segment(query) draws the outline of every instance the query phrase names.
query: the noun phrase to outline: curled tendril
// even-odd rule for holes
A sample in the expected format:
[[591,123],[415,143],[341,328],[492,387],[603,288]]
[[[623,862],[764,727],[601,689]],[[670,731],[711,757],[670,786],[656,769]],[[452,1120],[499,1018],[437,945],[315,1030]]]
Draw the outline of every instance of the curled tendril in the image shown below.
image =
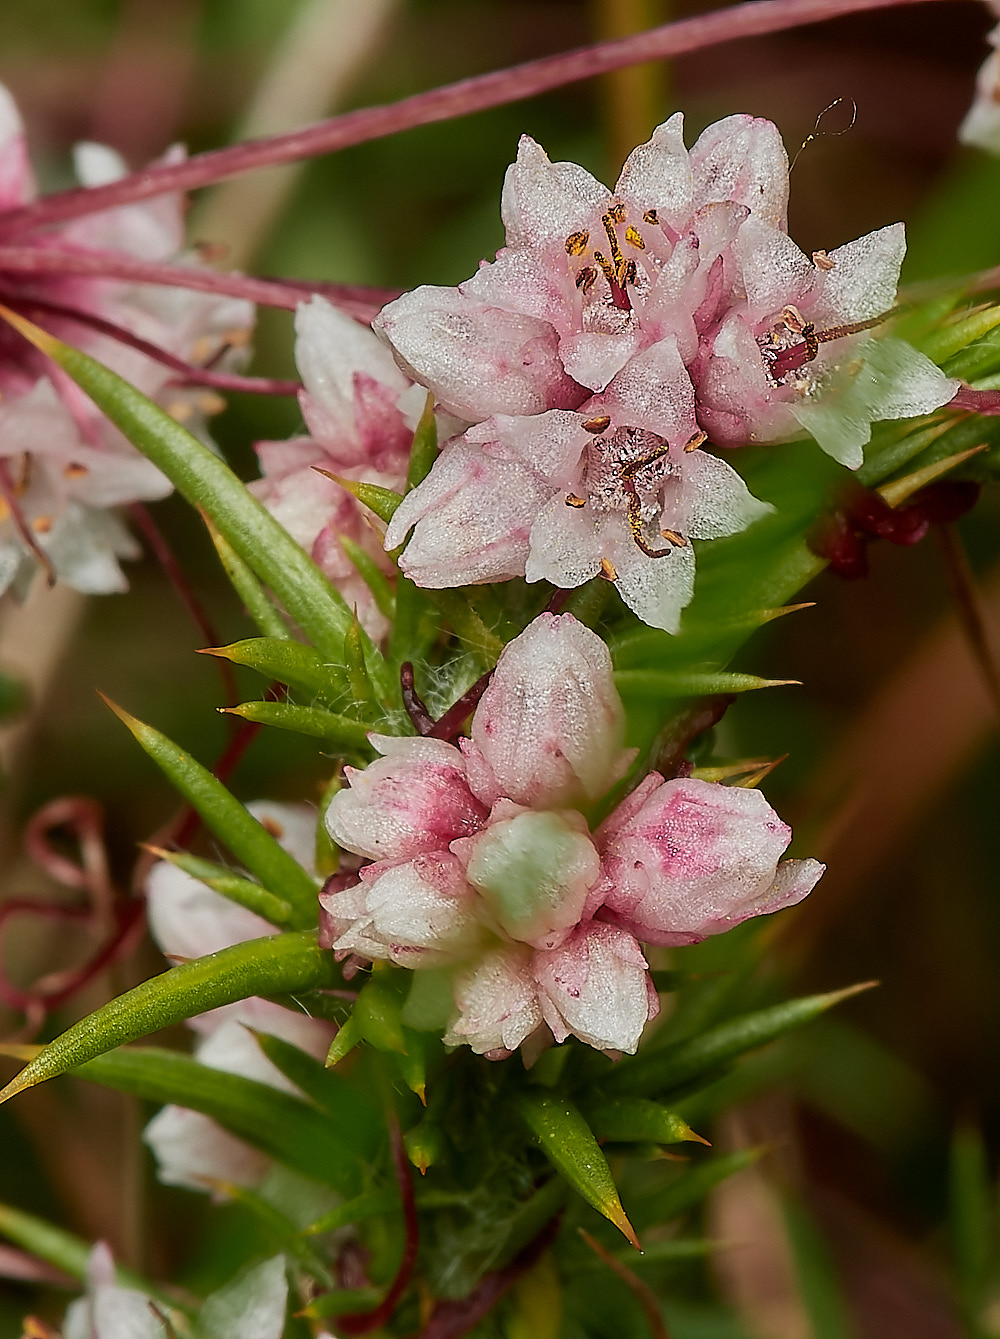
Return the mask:
[[[29,821],[24,838],[25,853],[54,881],[85,895],[82,900],[70,903],[32,898],[11,897],[0,904],[0,949],[8,923],[18,915],[79,924],[98,939],[98,947],[80,966],[44,975],[25,990],[12,984],[0,962],[0,1002],[25,1016],[25,1032],[34,1033],[43,1023],[48,1013],[68,1000],[99,973],[131,951],[144,927],[143,900],[121,895],[111,879],[104,838],[103,809],[96,801],[87,797],[66,796],[44,805]],[[53,842],[58,832],[66,833],[75,845],[77,858],[64,854]]]

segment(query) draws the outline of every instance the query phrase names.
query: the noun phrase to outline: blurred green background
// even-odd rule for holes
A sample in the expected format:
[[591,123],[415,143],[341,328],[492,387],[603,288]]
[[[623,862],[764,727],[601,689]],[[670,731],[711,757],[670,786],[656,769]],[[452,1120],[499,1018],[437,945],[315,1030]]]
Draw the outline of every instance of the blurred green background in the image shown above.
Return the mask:
[[[809,902],[757,933],[788,988],[814,991],[874,977],[882,984],[780,1054],[767,1095],[745,1099],[716,1142],[769,1142],[765,1171],[719,1199],[712,1212],[731,1249],[677,1277],[677,1334],[900,1338],[1000,1332],[1000,1298],[975,1196],[992,1196],[993,1174],[978,1174],[980,1129],[991,1169],[1000,1117],[1000,802],[998,724],[954,621],[939,547],[932,536],[914,550],[872,546],[870,579],[849,584],[826,574],[806,593],[817,607],[771,626],[750,645],[736,668],[802,680],[804,686],[744,697],[717,732],[722,755],[789,755],[764,788],[796,830],[796,852],[828,859],[831,869]],[[858,121],[848,133],[810,142],[793,169],[789,231],[804,250],[827,249],[902,217],[910,234],[906,279],[913,282],[1000,264],[1000,163],[955,143],[990,20],[981,5],[945,2],[849,18],[705,52],[353,149],[298,174],[269,225],[253,189],[227,215],[218,198],[195,202],[191,238],[229,242],[243,267],[258,273],[399,287],[460,281],[500,245],[499,187],[521,132],[612,181],[626,149],[678,106],[686,111],[689,143],[710,120],[741,110],[774,119],[793,153],[834,98],[855,99]],[[33,710],[6,738],[0,895],[54,892],[20,854],[19,827],[39,804],[65,793],[95,794],[106,806],[115,874],[127,883],[137,848],[175,809],[165,785],[94,695],[98,688],[210,762],[226,743],[216,666],[192,654],[202,640],[154,562],[131,564],[128,595],[33,608],[28,632],[8,608],[0,642],[8,670],[39,674]],[[110,142],[136,167],[181,139],[194,151],[230,141],[314,0],[39,0],[0,7],[0,75],[21,105],[42,185],[53,190],[70,182],[69,147],[80,138]],[[0,1198],[54,1217],[160,1276],[199,1268],[208,1239],[232,1251],[243,1227],[232,1210],[207,1227],[201,1198],[156,1186],[136,1139],[144,1115],[119,1097],[70,1084],[34,1092],[0,1112]],[[551,0],[397,0],[335,99],[323,70],[311,74],[314,95],[332,110],[390,100],[451,80],[711,7],[684,0]],[[240,796],[316,799],[329,767],[307,741],[276,731],[258,736],[232,781]],[[155,510],[226,643],[248,632],[197,522],[173,499]],[[251,443],[302,426],[294,403],[241,396],[215,422],[217,441],[247,478],[255,473]],[[988,493],[960,527],[1000,652],[1000,500]],[[22,918],[10,924],[3,946],[8,973],[22,984],[75,953],[50,927]],[[293,373],[289,314],[262,314],[254,370],[276,377]],[[50,1029],[161,966],[150,946],[90,988]],[[19,1316],[34,1306],[58,1320],[61,1303],[11,1283],[0,1306],[0,1337],[20,1335]],[[749,934],[703,953],[707,964],[729,966],[749,944]],[[345,40],[373,15],[357,0],[340,8]],[[797,1206],[783,1227],[769,1213],[778,1196]],[[762,1252],[755,1265],[740,1264],[741,1241]],[[714,1287],[729,1309],[699,1308]],[[790,1274],[788,1240],[802,1247]],[[239,231],[259,221],[255,242]]]

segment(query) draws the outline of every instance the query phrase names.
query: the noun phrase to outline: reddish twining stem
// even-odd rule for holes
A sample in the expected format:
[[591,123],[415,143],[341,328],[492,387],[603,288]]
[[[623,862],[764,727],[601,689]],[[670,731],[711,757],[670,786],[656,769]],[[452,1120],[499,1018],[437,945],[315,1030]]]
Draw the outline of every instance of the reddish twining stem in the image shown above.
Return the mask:
[[371,1312],[341,1314],[336,1321],[337,1328],[347,1335],[366,1334],[385,1325],[392,1315],[412,1276],[419,1247],[419,1227],[416,1209],[411,1168],[398,1122],[392,1113],[389,1120],[389,1131],[394,1167],[402,1201],[405,1240],[402,1258],[394,1280],[382,1302]]
[[473,1329],[500,1300],[518,1279],[535,1265],[558,1234],[561,1215],[556,1215],[529,1244],[504,1269],[485,1275],[470,1295],[461,1300],[438,1302],[427,1325],[420,1332],[418,1339],[459,1339]]
[[[130,515],[142,534],[153,555],[160,564],[171,585],[189,612],[202,637],[213,647],[220,644],[213,624],[167,540],[144,503],[134,502],[129,507]],[[239,695],[233,664],[221,657],[213,657],[217,662],[223,689],[224,704],[230,706],[238,703]]]
[[400,667],[400,676],[401,694],[404,707],[414,727],[420,736],[429,736],[434,732],[435,722],[429,713],[423,701],[417,693],[415,687],[414,669],[411,662],[403,662]]
[[126,328],[91,313],[40,298],[15,296],[3,298],[7,305],[33,319],[35,313],[56,316],[106,335],[178,373],[177,381],[186,384],[197,384],[221,390],[281,395],[295,395],[303,388],[299,381],[252,377],[216,371],[190,364],[166,350],[134,334]]
[[494,670],[489,670],[482,676],[449,708],[428,733],[432,737],[452,742],[459,733],[465,721],[472,712],[485,692],[492,678]]
[[383,106],[362,109],[286,133],[200,154],[181,162],[156,165],[102,186],[71,189],[6,212],[0,221],[0,237],[9,238],[43,226],[171,192],[195,189],[252,169],[310,158],[415,127],[518,101],[558,87],[631,65],[676,56],[714,45],[822,21],[844,15],[930,0],[754,0],[644,31],[625,38],[578,49],[454,83]]
[[[399,296],[399,290],[375,288],[358,285],[258,278],[235,273],[223,273],[208,267],[143,261],[120,253],[95,250],[63,250],[47,246],[0,246],[0,272],[20,275],[73,274],[170,286],[245,299],[258,305],[293,310],[313,293],[324,296],[359,321],[370,323],[384,304]],[[5,224],[7,216],[0,213],[0,218]]]

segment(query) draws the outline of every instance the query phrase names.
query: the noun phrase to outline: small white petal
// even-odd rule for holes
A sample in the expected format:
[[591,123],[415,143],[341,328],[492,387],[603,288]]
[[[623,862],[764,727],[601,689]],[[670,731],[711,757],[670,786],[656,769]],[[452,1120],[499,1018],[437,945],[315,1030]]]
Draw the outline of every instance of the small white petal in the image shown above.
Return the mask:
[[634,149],[625,162],[616,187],[616,195],[639,211],[655,209],[663,222],[672,222],[690,214],[694,187],[690,158],[683,141],[683,113],[677,112],[655,130],[650,140]]

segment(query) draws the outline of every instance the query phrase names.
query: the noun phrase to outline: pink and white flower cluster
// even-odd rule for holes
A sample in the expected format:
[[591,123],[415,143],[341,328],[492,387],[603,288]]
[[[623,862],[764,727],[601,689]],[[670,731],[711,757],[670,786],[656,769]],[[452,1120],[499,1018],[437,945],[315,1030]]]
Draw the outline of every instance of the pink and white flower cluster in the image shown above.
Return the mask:
[[[33,547],[44,552],[58,577],[84,593],[108,593],[128,587],[117,559],[138,556],[138,548],[112,507],[163,497],[172,490],[166,477],[138,453],[63,373],[4,324],[0,334],[0,588],[23,593],[37,564]],[[107,365],[194,427],[222,405],[217,395],[168,385],[177,374],[125,342],[88,324],[88,316],[113,325],[190,363],[205,364],[227,349],[245,347],[253,318],[253,306],[242,300],[105,278],[8,271],[0,276],[0,300]],[[184,201],[176,195],[83,217],[33,239],[31,246],[86,253],[118,252],[145,261],[189,260],[182,255]],[[33,199],[37,193],[20,116],[8,92],[0,85],[0,211],[15,208]],[[124,174],[125,164],[111,149],[89,143],[76,146],[75,167],[82,185],[94,187]]]
[[389,625],[341,543],[342,536],[356,543],[391,578],[397,569],[383,549],[381,533],[372,527],[370,513],[340,485],[318,473],[316,467],[343,478],[403,491],[413,435],[413,416],[398,406],[402,396],[406,410],[422,411],[424,396],[418,389],[415,404],[405,403],[413,384],[398,368],[386,347],[374,334],[316,295],[296,312],[296,362],[305,387],[298,397],[310,436],[258,444],[257,449],[263,477],[248,486],[333,581],[369,634],[378,641],[387,634]]
[[693,591],[694,561],[690,540],[722,537],[743,529],[766,511],[729,466],[702,448],[707,439],[722,447],[774,441],[808,432],[834,457],[856,468],[873,419],[914,416],[944,404],[958,388],[927,359],[898,339],[874,340],[867,330],[892,307],[904,246],[902,224],[875,232],[832,252],[805,257],[787,236],[788,160],[778,132],[769,121],[734,115],[708,127],[689,153],[678,112],[629,156],[613,193],[573,163],[555,163],[527,136],[506,176],[501,206],[508,245],[458,288],[422,287],[387,305],[375,323],[407,374],[432,391],[442,406],[473,426],[446,446],[427,479],[404,500],[387,529],[386,548],[408,541],[400,566],[419,586],[443,587],[523,576],[570,589],[600,574],[615,582],[624,602],[646,623],[674,631]]
[[364,770],[346,769],[351,786],[334,796],[325,818],[336,843],[366,860],[357,886],[320,896],[335,933],[334,951],[449,973],[453,1005],[444,1040],[498,1058],[546,1028],[560,1042],[571,1034],[599,1049],[634,1053],[645,1024],[659,1007],[640,944],[687,945],[753,917],[791,905],[809,893],[824,868],[813,860],[778,861],[792,835],[757,791],[650,774],[593,834],[578,806],[598,800],[624,775],[635,753],[623,749],[624,715],[605,644],[572,616],[543,614],[506,647],[471,723],[471,736],[456,746],[436,739],[371,736],[382,757]]
[[[182,960],[199,957],[276,932],[274,925],[222,896],[167,861],[155,863],[147,880],[147,908],[151,934],[165,955]],[[194,1053],[198,1060],[209,1067],[261,1082],[283,1091],[296,1092],[295,1088],[265,1056],[250,1029],[280,1037],[319,1059],[324,1058],[335,1033],[332,1025],[259,998],[252,998],[191,1018],[188,1023],[198,1037]],[[268,1157],[197,1112],[169,1104],[151,1120],[143,1136],[157,1159],[160,1181],[202,1190],[215,1181],[256,1188],[272,1166]],[[316,816],[310,806],[254,802],[247,807],[306,869],[313,869]]]

